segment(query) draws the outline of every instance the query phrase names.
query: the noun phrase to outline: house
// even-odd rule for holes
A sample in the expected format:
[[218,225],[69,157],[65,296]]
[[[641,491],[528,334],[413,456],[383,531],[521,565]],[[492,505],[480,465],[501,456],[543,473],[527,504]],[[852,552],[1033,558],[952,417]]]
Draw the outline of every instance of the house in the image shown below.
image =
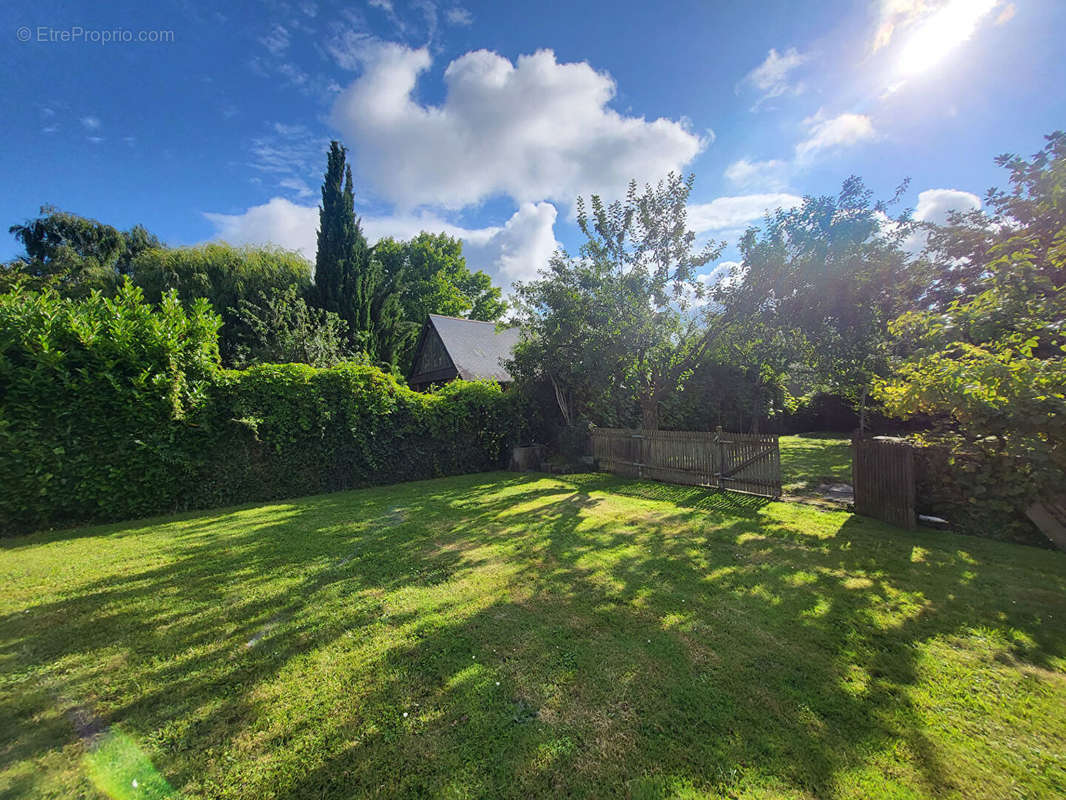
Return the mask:
[[520,334],[518,327],[497,331],[495,323],[430,314],[419,336],[408,382],[413,389],[424,390],[432,385],[457,379],[466,380],[488,379],[507,386],[513,379],[503,363],[510,359]]

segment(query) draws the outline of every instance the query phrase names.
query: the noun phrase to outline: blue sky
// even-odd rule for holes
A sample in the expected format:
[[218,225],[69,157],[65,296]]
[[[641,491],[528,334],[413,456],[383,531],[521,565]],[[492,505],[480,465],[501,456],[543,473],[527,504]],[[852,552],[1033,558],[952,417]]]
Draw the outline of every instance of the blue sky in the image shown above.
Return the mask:
[[[1005,182],[991,158],[1004,150],[1028,154],[1042,147],[1042,135],[1064,125],[1066,62],[1060,52],[1066,5],[1058,0],[873,0],[869,2],[478,3],[453,0],[386,0],[341,4],[315,0],[285,0],[227,5],[160,2],[8,2],[0,12],[4,79],[0,92],[7,120],[0,162],[7,189],[0,198],[0,221],[6,226],[30,218],[44,202],[125,228],[140,222],[174,246],[221,238],[236,242],[274,242],[313,255],[318,189],[329,139],[340,138],[351,150],[355,165],[358,208],[370,238],[442,229],[463,237],[471,266],[487,269],[502,284],[531,277],[558,243],[573,249],[579,241],[571,218],[576,194],[618,195],[630,176],[649,181],[674,168],[697,175],[689,221],[702,237],[729,241],[723,260],[735,259],[737,235],[768,207],[793,203],[803,194],[834,193],[849,174],[859,174],[883,198],[905,177],[912,182],[904,204],[929,220],[978,203],[987,188]],[[18,253],[14,239],[4,236],[0,259]]]

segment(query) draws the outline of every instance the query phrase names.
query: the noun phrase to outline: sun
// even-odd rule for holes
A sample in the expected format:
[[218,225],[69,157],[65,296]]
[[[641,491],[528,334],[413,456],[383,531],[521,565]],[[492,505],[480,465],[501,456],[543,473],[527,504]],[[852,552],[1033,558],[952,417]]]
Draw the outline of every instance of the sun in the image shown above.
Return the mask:
[[939,63],[956,48],[972,36],[980,20],[999,4],[999,0],[950,0],[947,4],[921,21],[901,49],[897,69],[903,77],[912,77],[927,71]]

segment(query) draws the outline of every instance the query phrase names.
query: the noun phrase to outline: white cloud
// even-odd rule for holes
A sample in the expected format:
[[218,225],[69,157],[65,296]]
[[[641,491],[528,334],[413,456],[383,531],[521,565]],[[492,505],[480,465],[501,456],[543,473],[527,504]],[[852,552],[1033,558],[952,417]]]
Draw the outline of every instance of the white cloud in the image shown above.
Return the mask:
[[468,10],[462,7],[454,7],[446,11],[445,18],[449,24],[457,26],[470,26],[473,22],[473,16]]
[[364,63],[364,73],[343,92],[333,108],[332,121],[352,146],[360,172],[381,194],[404,209],[426,204],[456,209],[502,194],[518,203],[550,199],[570,204],[578,194],[597,192],[608,196],[621,194],[631,177],[641,182],[656,180],[670,170],[681,170],[705,144],[680,121],[624,116],[607,106],[615,94],[614,80],[585,63],[559,63],[550,49],[519,57],[516,63],[487,50],[471,51],[451,62],[444,72],[446,95],[442,105],[426,106],[413,96],[419,76],[432,65],[429,49],[360,41],[355,57]]
[[[457,226],[428,213],[362,218],[362,227],[369,241],[374,242],[386,236],[408,239],[423,231],[447,233],[463,240],[465,257],[471,269],[482,269],[492,276],[495,282],[507,289],[513,281],[531,279],[539,269],[546,267],[550,257],[558,246],[553,229],[557,214],[555,207],[547,202],[523,203],[504,225],[473,229]],[[273,244],[297,251],[310,260],[314,261],[319,217],[318,207],[301,205],[281,197],[274,197],[268,203],[252,207],[240,214],[204,213],[205,217],[216,227],[215,239],[237,244]]]
[[280,56],[284,51],[288,49],[290,42],[290,38],[288,30],[283,26],[279,24],[275,24],[267,34],[259,39],[260,43],[274,56]]
[[284,179],[279,182],[279,186],[295,192],[296,196],[302,198],[312,196],[315,192],[308,186],[306,182],[298,178],[289,177]]
[[783,161],[774,159],[759,161],[753,161],[746,158],[742,158],[727,167],[723,175],[735,185],[739,187],[776,191],[784,188],[787,182],[788,164]]
[[955,189],[929,189],[919,193],[918,200],[913,216],[915,220],[939,224],[943,224],[947,222],[949,210],[963,212],[980,209],[982,205],[980,198],[972,193]]
[[101,128],[101,122],[99,118],[94,116],[86,116],[81,118],[81,123],[87,130],[94,131]]
[[[913,214],[913,220],[920,222],[925,222],[941,225],[948,221],[949,212],[954,211],[963,212],[980,209],[982,205],[980,198],[972,193],[955,189],[929,189],[919,193],[918,201]],[[914,230],[903,242],[904,249],[913,254],[921,252],[925,246],[928,234],[922,230]]]
[[464,249],[469,264],[485,270],[494,276],[499,284],[507,288],[512,282],[529,280],[536,277],[538,271],[546,268],[552,253],[562,246],[555,239],[553,226],[557,216],[556,208],[548,202],[528,203],[523,203],[502,228],[490,228],[480,232],[470,231],[463,235]]
[[741,84],[755,87],[761,95],[751,110],[756,110],[766,101],[787,94],[800,94],[806,89],[802,82],[791,82],[789,75],[809,59],[808,55],[802,54],[793,47],[780,54],[775,49],[771,48],[765,60],[742,79]]
[[796,161],[801,162],[810,161],[817,155],[825,151],[856,144],[862,141],[875,138],[876,134],[870,116],[852,113],[844,113],[832,118],[826,118],[820,112],[804,121],[808,129],[808,136],[795,146]]
[[298,251],[310,260],[314,260],[316,246],[318,219],[318,208],[313,206],[302,206],[280,197],[274,197],[268,203],[250,208],[242,214],[228,214],[205,212],[204,216],[216,227],[215,239],[238,245],[247,244],[271,244]]
[[708,203],[688,205],[688,217],[689,227],[696,233],[742,229],[764,216],[767,211],[771,212],[779,208],[790,208],[800,204],[803,198],[786,192],[725,197],[720,197]]

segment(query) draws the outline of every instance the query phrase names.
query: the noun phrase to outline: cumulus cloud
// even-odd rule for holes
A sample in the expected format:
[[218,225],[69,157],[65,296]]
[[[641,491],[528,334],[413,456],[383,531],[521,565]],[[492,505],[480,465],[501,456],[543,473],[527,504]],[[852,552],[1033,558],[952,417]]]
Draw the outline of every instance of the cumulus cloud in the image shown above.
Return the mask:
[[705,145],[682,121],[625,116],[608,107],[615,93],[614,80],[585,63],[559,63],[550,49],[519,57],[516,63],[488,50],[471,51],[449,63],[444,73],[445,98],[439,106],[424,105],[414,96],[419,76],[433,65],[428,49],[360,40],[352,56],[363,63],[363,73],[336,99],[331,120],[352,145],[359,171],[384,197],[405,209],[427,204],[456,210],[493,196],[508,195],[518,204],[547,199],[570,204],[579,193],[621,194],[630,178],[651,182],[671,170],[681,170]]
[[743,229],[766,214],[780,208],[790,208],[800,204],[803,198],[786,192],[725,197],[719,197],[708,203],[688,205],[688,218],[689,226],[696,234],[713,231],[725,231]]
[[765,60],[744,77],[737,89],[746,86],[754,87],[761,95],[751,110],[757,110],[763,103],[786,94],[800,94],[806,89],[802,82],[794,82],[789,75],[809,59],[808,55],[802,54],[793,47],[780,54],[775,49],[771,48]]
[[869,116],[852,113],[844,113],[828,119],[820,112],[804,121],[808,133],[807,137],[798,143],[795,148],[796,161],[801,163],[809,161],[825,151],[853,145],[863,141],[873,139],[876,135],[873,124]]
[[915,220],[940,224],[946,223],[950,211],[964,212],[979,209],[983,206],[980,198],[972,193],[955,189],[929,189],[919,193],[918,200],[913,216]]
[[[931,223],[939,225],[945,224],[951,211],[964,212],[981,209],[982,205],[980,198],[972,193],[955,189],[929,189],[919,193],[918,201],[913,214],[914,221]],[[918,253],[924,249],[927,238],[926,231],[916,230],[907,237],[902,246],[911,253]]]
[[81,123],[87,130],[94,131],[101,128],[101,122],[99,118],[91,115],[80,118]]
[[759,161],[753,161],[746,158],[742,158],[728,166],[724,173],[725,178],[738,187],[771,191],[777,191],[783,188],[787,182],[788,164],[783,161],[774,159]]
[[[559,245],[555,240],[554,227],[558,211],[549,202],[523,203],[504,225],[473,229],[455,225],[428,213],[361,218],[364,233],[371,242],[387,236],[408,239],[423,231],[447,233],[462,240],[468,265],[474,270],[481,269],[491,275],[496,283],[508,289],[514,281],[534,278],[538,269],[546,267],[550,256]],[[319,217],[317,207],[300,205],[282,197],[274,197],[267,203],[252,207],[240,214],[204,213],[205,217],[215,226],[215,239],[237,244],[273,244],[297,251],[310,260],[314,261]]]

